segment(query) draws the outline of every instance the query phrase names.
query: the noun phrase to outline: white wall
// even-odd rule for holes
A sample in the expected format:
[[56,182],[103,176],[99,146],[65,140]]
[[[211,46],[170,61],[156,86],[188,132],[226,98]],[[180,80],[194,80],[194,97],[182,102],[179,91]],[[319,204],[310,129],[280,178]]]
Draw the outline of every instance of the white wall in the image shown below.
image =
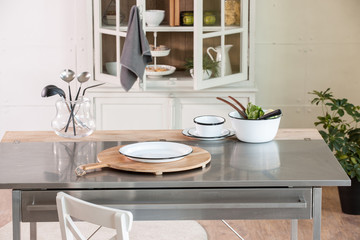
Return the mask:
[[[360,81],[360,0],[256,0],[256,73],[255,80],[258,88],[257,103],[267,108],[280,108],[285,112],[281,127],[312,127],[317,111],[309,103],[311,96],[306,93],[314,89],[323,90],[330,86],[337,96],[349,98],[354,103],[360,105],[359,85]],[[41,89],[48,84],[55,84],[66,89],[66,84],[62,82],[58,76],[63,68],[72,68],[78,73],[92,70],[91,1],[83,0],[0,0],[0,138],[5,130],[50,130],[50,121],[55,113],[54,104],[55,98],[44,99],[40,97]]]
[[50,121],[55,113],[54,102],[57,98],[41,98],[40,94],[43,87],[48,84],[54,84],[65,89],[67,85],[60,80],[59,75],[64,68],[69,68],[79,72],[92,70],[92,50],[91,41],[86,41],[92,37],[90,27],[77,27],[81,25],[86,26],[91,24],[91,9],[84,7],[86,0],[19,0],[15,1],[9,0],[0,0],[0,137],[7,130],[37,130],[50,129]]
[[314,90],[324,90],[330,86],[336,97],[347,98],[355,104],[360,106],[360,45],[360,0],[256,0],[256,64],[255,68],[256,74],[255,81],[259,90],[256,98],[258,104],[273,108],[280,108],[284,111],[281,127],[312,127],[320,108],[312,107],[309,100],[313,97],[307,93]]

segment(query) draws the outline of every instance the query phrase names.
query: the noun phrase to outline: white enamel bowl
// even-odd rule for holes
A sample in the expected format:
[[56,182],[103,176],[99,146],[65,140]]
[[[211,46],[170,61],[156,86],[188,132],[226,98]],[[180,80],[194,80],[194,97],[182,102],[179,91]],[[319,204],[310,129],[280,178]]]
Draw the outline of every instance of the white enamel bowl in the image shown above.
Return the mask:
[[165,16],[165,11],[163,10],[147,10],[145,13],[145,21],[149,27],[155,27],[160,25],[160,24],[163,20]]
[[241,117],[237,111],[234,111],[229,114],[232,126],[235,131],[236,136],[240,141],[252,143],[259,143],[268,142],[274,139],[278,131],[279,126],[281,118],[281,115],[277,117],[264,120],[248,120]]
[[117,63],[115,62],[106,62],[105,65],[106,70],[108,73],[109,74],[115,76],[116,76],[117,72]]
[[224,117],[209,115],[202,115],[204,116],[199,116],[194,118],[194,121],[196,129],[196,133],[198,136],[205,137],[216,137],[221,135],[225,121]]

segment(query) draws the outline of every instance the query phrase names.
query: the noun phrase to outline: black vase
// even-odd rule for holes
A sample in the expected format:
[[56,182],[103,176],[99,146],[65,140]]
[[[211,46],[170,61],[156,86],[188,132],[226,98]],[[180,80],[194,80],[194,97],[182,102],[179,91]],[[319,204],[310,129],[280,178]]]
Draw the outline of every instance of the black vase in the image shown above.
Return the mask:
[[351,185],[350,187],[338,187],[341,205],[342,211],[343,213],[355,215],[360,215],[360,182],[355,178],[351,179]]

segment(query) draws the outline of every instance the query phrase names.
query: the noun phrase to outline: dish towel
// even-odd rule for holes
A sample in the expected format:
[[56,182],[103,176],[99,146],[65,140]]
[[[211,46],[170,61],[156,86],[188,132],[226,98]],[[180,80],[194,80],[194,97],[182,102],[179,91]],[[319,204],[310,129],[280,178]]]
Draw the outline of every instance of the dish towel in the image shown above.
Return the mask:
[[130,13],[127,33],[123,47],[121,58],[120,62],[122,66],[121,68],[120,77],[121,84],[126,91],[129,91],[137,79],[138,78],[142,79],[147,64],[152,61],[152,58],[149,45],[143,30],[139,15],[139,11],[137,6],[132,6]]

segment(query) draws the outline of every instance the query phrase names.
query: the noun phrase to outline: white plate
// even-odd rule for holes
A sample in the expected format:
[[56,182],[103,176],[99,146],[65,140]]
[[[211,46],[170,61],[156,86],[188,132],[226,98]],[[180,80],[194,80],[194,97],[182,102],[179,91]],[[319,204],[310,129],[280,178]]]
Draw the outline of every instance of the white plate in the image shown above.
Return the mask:
[[155,163],[170,162],[179,160],[192,153],[192,149],[190,146],[183,144],[171,142],[141,142],[127,145],[119,149],[119,152],[125,156],[135,161],[151,163]]
[[[211,138],[217,138],[224,137],[228,135],[229,135],[230,131],[227,129],[223,129],[220,135],[216,136],[214,136],[210,137]],[[188,131],[189,134],[196,137],[204,137],[206,136],[203,136],[199,135],[199,134],[196,130],[196,128],[190,128]],[[208,137],[205,138],[210,138]]]
[[157,50],[151,51],[152,58],[153,57],[157,57],[168,56],[170,52],[170,49],[166,49],[168,50]]
[[[169,75],[175,72],[176,68],[172,66],[166,65],[156,65],[156,67],[166,68],[167,70],[168,71],[163,71],[159,72],[151,71],[146,70],[146,75],[151,76],[158,76]],[[147,69],[149,67],[154,67],[154,65],[147,65]]]
[[193,133],[195,132],[195,128],[194,127],[192,128],[183,129],[182,134],[189,137],[196,138],[202,140],[206,140],[210,141],[215,140],[220,140],[225,138],[228,137],[235,135],[235,132],[233,130],[225,129],[222,131],[227,131],[228,133],[224,135],[215,137],[204,137],[198,136],[191,134],[190,133],[190,132]]

